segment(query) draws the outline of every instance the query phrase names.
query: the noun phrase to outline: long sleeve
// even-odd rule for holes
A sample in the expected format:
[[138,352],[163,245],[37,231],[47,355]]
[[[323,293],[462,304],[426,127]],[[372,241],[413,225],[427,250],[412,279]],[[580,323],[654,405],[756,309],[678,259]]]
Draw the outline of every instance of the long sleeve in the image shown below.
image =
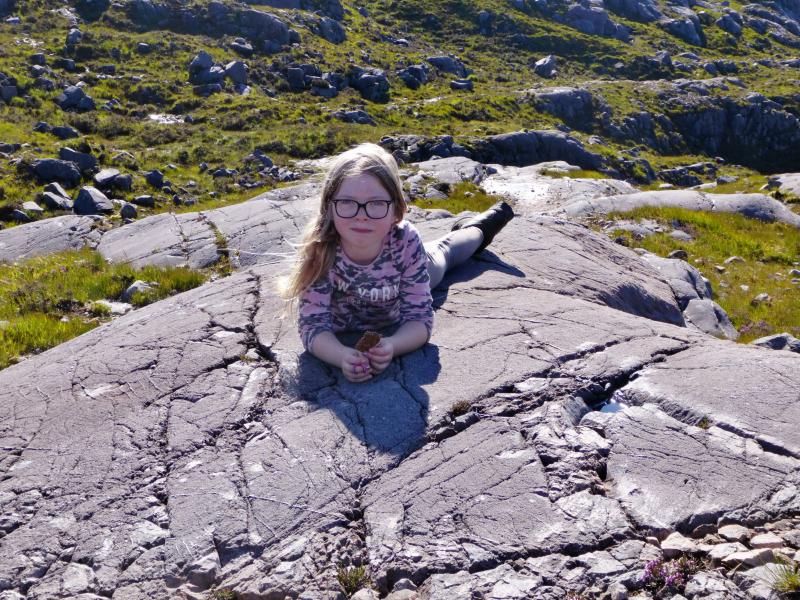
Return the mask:
[[432,296],[430,289],[430,279],[427,267],[427,256],[418,232],[414,226],[406,227],[404,243],[402,249],[402,263],[403,267],[400,282],[400,314],[402,322],[413,321],[420,321],[425,325],[430,336],[433,324]]
[[308,351],[315,336],[324,331],[333,331],[331,312],[331,299],[333,287],[328,276],[323,276],[302,294],[299,301],[298,320],[298,329],[304,348]]

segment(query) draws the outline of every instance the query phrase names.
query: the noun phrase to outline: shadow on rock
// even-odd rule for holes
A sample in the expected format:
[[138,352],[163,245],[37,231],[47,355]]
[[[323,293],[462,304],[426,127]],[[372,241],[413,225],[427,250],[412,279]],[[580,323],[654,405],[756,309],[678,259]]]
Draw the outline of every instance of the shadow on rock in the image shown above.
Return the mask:
[[450,286],[456,284],[474,280],[487,271],[498,271],[516,277],[525,278],[526,274],[519,269],[509,264],[490,251],[486,250],[480,254],[478,259],[469,260],[448,272],[439,286],[432,290],[434,310],[440,308],[447,300]]
[[[306,351],[299,355],[294,390],[304,399],[335,414],[351,433],[369,448],[381,453],[392,455],[389,459],[404,457],[422,444],[426,436],[429,407],[429,398],[422,386],[436,381],[441,370],[438,347],[427,344],[418,350],[394,360],[387,370],[364,383],[352,383],[345,379],[340,370],[330,367]],[[341,334],[339,338],[345,345],[354,346],[359,334]],[[380,331],[384,335],[391,335],[396,327]]]

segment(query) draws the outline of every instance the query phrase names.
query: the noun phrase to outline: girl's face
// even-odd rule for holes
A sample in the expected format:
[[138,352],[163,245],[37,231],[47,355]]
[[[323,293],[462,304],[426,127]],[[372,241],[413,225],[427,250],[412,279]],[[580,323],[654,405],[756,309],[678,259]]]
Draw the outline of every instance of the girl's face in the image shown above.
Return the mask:
[[[389,203],[387,214],[381,218],[376,219],[366,215],[366,206],[359,206],[357,214],[351,217],[340,217],[334,205],[336,200],[360,202],[362,205],[375,200],[370,210],[371,214],[381,214],[372,210],[381,209],[386,205],[380,203],[391,201],[391,196],[374,175],[366,173],[344,178],[330,205],[334,225],[340,237],[342,247],[350,258],[359,262],[371,262],[380,252],[383,240],[397,221],[395,202]],[[347,204],[353,207],[352,202],[341,202],[338,211],[346,215]]]

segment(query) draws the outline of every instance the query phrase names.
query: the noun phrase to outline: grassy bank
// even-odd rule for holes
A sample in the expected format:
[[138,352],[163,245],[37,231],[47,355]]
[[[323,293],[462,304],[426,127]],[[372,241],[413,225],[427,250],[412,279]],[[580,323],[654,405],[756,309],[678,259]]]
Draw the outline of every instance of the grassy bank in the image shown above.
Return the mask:
[[[613,238],[623,236],[631,247],[641,247],[660,256],[666,256],[674,250],[683,249],[689,254],[688,261],[710,280],[716,301],[726,310],[734,326],[741,332],[740,342],[748,342],[763,336],[786,331],[800,337],[800,284],[792,283],[792,279],[800,279],[792,270],[800,268],[800,230],[782,223],[765,223],[735,214],[698,212],[675,208],[648,208],[608,215],[612,219],[654,220],[664,227],[666,231],[638,240],[629,232],[614,230],[608,233]],[[676,240],[667,233],[673,229],[681,229],[695,238],[688,242]],[[754,297],[765,292],[771,300],[753,303]],[[725,264],[730,257],[741,258]]]
[[16,265],[0,264],[0,369],[12,364],[26,354],[42,352],[89,330],[111,319],[106,306],[94,304],[98,300],[118,300],[123,292],[136,280],[157,283],[149,291],[135,294],[130,302],[135,306],[143,306],[166,297],[198,286],[208,278],[208,274],[181,268],[165,268],[147,267],[137,270],[127,265],[109,265],[97,251],[81,250],[32,259]]

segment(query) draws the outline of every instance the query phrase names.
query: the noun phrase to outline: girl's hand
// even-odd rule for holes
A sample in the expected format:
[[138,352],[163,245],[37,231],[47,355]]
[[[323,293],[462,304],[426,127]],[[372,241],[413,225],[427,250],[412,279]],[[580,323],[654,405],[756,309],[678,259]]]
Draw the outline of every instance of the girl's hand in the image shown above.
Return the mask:
[[378,344],[365,353],[368,359],[373,373],[376,374],[383,372],[388,367],[392,360],[394,355],[394,347],[392,343],[386,339],[382,339]]
[[356,383],[365,381],[371,378],[372,374],[369,361],[364,353],[358,351],[352,348],[347,348],[342,358],[341,367],[344,377],[350,381]]

